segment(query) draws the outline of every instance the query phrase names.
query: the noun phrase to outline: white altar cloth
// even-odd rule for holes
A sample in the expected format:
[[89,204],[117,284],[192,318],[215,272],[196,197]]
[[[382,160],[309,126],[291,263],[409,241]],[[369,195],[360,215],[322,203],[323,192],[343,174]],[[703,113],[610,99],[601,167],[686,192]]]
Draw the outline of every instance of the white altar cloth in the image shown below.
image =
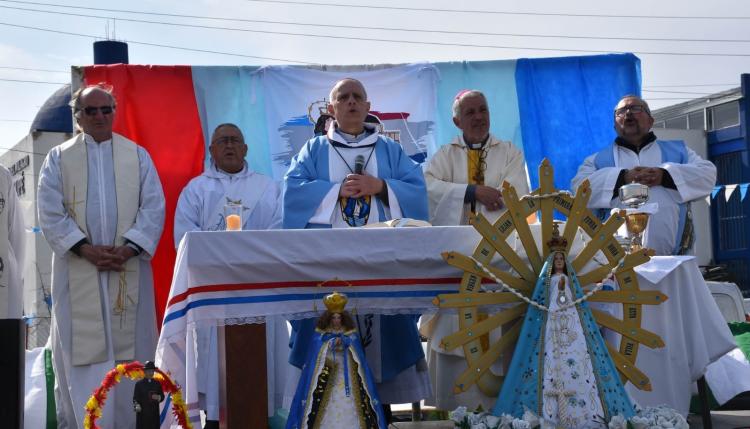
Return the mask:
[[[293,319],[312,316],[323,310],[321,298],[335,289],[350,296],[349,309],[362,313],[429,313],[437,311],[431,300],[438,294],[457,291],[462,273],[443,261],[441,252],[456,251],[470,255],[479,241],[479,235],[470,227],[425,227],[421,228],[395,228],[218,232],[190,232],[180,245],[170,294],[156,354],[156,363],[162,370],[167,370],[182,387],[192,418],[197,416],[195,384],[194,349],[185,345],[192,344],[195,324],[215,325],[262,322],[265,316],[280,315]],[[678,261],[666,257],[656,258],[643,268],[650,279],[663,278],[656,284],[639,275],[641,289],[661,289],[670,299],[658,307],[644,306],[642,327],[661,335],[668,347],[652,351],[644,346],[640,347],[637,364],[651,379],[654,391],[642,393],[631,387],[629,391],[641,405],[667,404],[681,412],[687,412],[691,383],[703,374],[707,365],[736,347],[732,337],[699,272],[694,260],[685,257]],[[317,288],[318,283],[336,278],[345,280]],[[277,356],[277,362],[285,361],[287,356]]]
[[[686,416],[688,412],[693,383],[705,373],[707,366],[735,348],[736,343],[707,286],[693,257],[655,257],[648,263],[636,268],[640,289],[645,290],[659,290],[668,296],[667,301],[658,306],[643,306],[642,327],[660,335],[666,346],[659,350],[640,345],[636,364],[650,379],[653,390],[649,392],[637,390],[631,383],[626,384],[626,389],[638,404],[645,407],[666,404]],[[663,270],[655,269],[661,266]],[[709,373],[707,379],[711,382]]]

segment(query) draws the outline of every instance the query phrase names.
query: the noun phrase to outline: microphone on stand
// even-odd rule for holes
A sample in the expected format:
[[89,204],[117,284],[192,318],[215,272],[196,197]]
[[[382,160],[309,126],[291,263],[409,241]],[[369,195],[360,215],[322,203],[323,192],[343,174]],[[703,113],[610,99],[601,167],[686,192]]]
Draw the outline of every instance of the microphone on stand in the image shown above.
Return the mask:
[[364,166],[365,162],[365,160],[364,156],[360,154],[355,157],[354,166],[354,173],[360,175],[363,173]]

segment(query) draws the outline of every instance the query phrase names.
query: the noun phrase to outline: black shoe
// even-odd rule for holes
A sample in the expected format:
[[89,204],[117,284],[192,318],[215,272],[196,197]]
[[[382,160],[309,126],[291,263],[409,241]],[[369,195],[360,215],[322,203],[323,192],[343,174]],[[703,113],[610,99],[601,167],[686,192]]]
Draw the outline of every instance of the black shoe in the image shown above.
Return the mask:
[[219,421],[211,420],[206,420],[206,422],[204,426],[203,425],[203,429],[219,429]]

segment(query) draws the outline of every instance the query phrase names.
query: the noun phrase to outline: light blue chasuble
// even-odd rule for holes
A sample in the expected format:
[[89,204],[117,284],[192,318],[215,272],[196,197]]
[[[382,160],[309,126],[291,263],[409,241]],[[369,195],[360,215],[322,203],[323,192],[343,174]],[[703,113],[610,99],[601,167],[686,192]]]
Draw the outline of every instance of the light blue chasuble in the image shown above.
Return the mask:
[[[284,196],[283,229],[331,228],[330,224],[314,223],[310,222],[320,204],[334,185],[329,176],[330,141],[328,136],[319,136],[308,141],[293,159],[284,180]],[[373,136],[375,157],[377,164],[377,177],[385,181],[389,190],[395,194],[404,217],[428,221],[428,210],[427,193],[421,166],[408,157],[399,144],[389,138],[379,135]],[[403,370],[416,364],[424,355],[416,325],[417,315],[380,316],[380,331],[387,334],[387,340],[380,345],[381,377],[377,382],[392,380]],[[289,362],[295,366],[302,367],[314,333],[314,319],[306,319],[292,322],[293,329],[290,340],[291,352]],[[371,211],[377,209],[381,221],[389,220],[382,202],[373,195]],[[338,150],[345,151],[350,149],[344,147]],[[352,251],[364,251],[359,248]]]

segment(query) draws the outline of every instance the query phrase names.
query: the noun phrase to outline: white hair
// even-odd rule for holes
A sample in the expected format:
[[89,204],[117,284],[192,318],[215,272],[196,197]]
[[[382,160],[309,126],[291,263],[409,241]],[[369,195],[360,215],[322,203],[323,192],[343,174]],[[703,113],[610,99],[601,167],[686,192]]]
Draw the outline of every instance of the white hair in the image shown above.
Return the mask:
[[465,97],[481,96],[484,100],[487,104],[487,100],[485,96],[481,91],[477,90],[470,90],[461,94],[457,97],[455,99],[452,106],[453,118],[459,118],[461,114],[461,102]]

